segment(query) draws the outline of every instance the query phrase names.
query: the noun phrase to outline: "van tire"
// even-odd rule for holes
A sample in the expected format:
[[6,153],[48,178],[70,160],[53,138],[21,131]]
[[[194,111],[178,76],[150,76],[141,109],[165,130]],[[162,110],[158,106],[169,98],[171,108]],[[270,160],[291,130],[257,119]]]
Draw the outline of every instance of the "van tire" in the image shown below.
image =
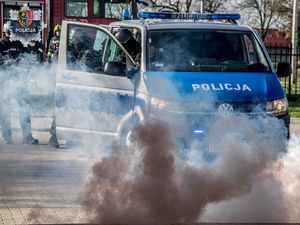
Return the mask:
[[137,116],[133,116],[129,121],[125,123],[121,130],[118,141],[121,146],[131,147],[130,146],[134,143],[130,143],[130,139],[134,139],[132,135],[133,135],[133,128],[140,122],[138,117]]

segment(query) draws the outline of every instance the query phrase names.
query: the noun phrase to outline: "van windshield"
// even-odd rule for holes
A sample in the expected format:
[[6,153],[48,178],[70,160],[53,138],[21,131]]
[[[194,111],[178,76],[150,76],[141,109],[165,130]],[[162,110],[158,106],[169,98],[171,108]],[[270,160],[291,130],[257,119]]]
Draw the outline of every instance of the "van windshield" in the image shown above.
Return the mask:
[[213,71],[252,72],[267,72],[271,70],[261,47],[257,41],[254,35],[250,32],[226,30],[219,30],[183,29],[181,30],[150,30],[147,39],[147,71]]

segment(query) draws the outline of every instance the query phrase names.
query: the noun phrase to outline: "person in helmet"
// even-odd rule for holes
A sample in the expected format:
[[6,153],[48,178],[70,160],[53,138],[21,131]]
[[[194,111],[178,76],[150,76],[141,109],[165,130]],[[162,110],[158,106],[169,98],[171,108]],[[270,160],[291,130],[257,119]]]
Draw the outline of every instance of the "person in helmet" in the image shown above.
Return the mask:
[[69,63],[70,66],[80,70],[87,71],[91,72],[102,71],[103,68],[102,63],[102,54],[100,51],[96,51],[93,47],[91,38],[88,36],[87,32],[79,28],[75,28],[71,30],[70,35],[70,39],[68,47],[68,51]]
[[42,63],[43,61],[43,44],[41,42],[37,41],[31,40],[28,45],[28,49],[30,54],[31,54],[32,62],[34,64],[38,63]]
[[71,37],[68,48],[69,48],[71,54],[71,58],[72,62],[76,62],[80,61],[86,50],[87,50],[91,48],[91,41],[86,32],[79,28],[73,28],[75,29],[71,30]]
[[[47,54],[47,58],[49,63],[56,62],[58,58],[59,49],[60,41],[61,26],[62,25],[58,24],[54,27],[53,32],[54,36],[51,39],[49,45],[48,53]],[[59,146],[59,144],[56,133],[56,120],[54,115],[52,121],[52,122],[50,130],[50,137],[48,143],[48,144],[56,148],[60,147]],[[55,86],[55,75],[54,73],[52,81]],[[52,100],[55,101],[55,99]]]
[[1,55],[11,59],[12,60],[14,60],[18,58],[20,54],[26,52],[26,49],[20,41],[16,40],[12,41],[11,38],[11,31],[7,28],[5,28],[3,32],[3,37],[0,41],[0,53]]
[[16,72],[16,67],[12,67],[13,65],[17,65],[17,67],[22,69],[21,58],[21,54],[27,52],[26,49],[20,41],[11,41],[11,34],[10,30],[6,28],[3,33],[3,37],[0,41],[1,76],[1,83],[0,83],[2,92],[1,99],[0,98],[2,104],[1,109],[2,135],[4,139],[7,144],[11,144],[12,142],[11,114],[11,102],[13,98],[19,104],[19,115],[20,123],[23,135],[23,143],[28,144],[38,144],[38,139],[33,138],[31,130],[30,106],[29,95],[26,84],[26,74],[22,73]]
[[57,24],[54,28],[54,35],[51,39],[49,45],[49,49],[47,55],[48,59],[49,60],[47,61],[51,63],[53,60],[57,60],[58,56],[58,55],[60,40],[61,25],[59,24]]
[[116,39],[122,44],[127,51],[133,58],[134,59],[138,60],[140,52],[140,44],[135,38],[134,33],[130,30],[126,28],[121,28],[120,31],[119,29],[115,35]]

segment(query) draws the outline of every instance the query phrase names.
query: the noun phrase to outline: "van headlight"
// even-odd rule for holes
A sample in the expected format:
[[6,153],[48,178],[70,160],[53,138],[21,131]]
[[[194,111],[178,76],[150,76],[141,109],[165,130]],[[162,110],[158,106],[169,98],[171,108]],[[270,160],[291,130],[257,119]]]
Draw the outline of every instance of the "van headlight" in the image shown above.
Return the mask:
[[286,97],[283,98],[279,99],[277,99],[272,101],[268,101],[266,107],[267,113],[273,114],[273,115],[277,116],[286,114],[288,111],[288,102]]
[[166,110],[164,109],[168,108],[169,104],[170,103],[165,100],[154,97],[151,97],[150,101],[151,107],[152,109],[159,110]]

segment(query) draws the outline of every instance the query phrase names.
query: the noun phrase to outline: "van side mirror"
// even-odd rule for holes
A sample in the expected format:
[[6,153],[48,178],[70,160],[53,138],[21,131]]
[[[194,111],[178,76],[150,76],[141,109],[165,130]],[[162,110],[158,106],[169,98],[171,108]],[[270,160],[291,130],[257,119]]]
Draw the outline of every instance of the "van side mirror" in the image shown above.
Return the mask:
[[138,69],[136,68],[132,68],[128,70],[126,70],[126,76],[128,79],[132,79],[136,74],[138,71]]
[[126,72],[126,65],[127,64],[116,61],[109,61],[105,64],[104,69],[104,73],[110,75],[120,76],[124,76],[126,75],[125,70]]
[[292,69],[290,63],[286,62],[279,62],[277,65],[277,73],[278,77],[286,77],[291,75],[292,73]]

